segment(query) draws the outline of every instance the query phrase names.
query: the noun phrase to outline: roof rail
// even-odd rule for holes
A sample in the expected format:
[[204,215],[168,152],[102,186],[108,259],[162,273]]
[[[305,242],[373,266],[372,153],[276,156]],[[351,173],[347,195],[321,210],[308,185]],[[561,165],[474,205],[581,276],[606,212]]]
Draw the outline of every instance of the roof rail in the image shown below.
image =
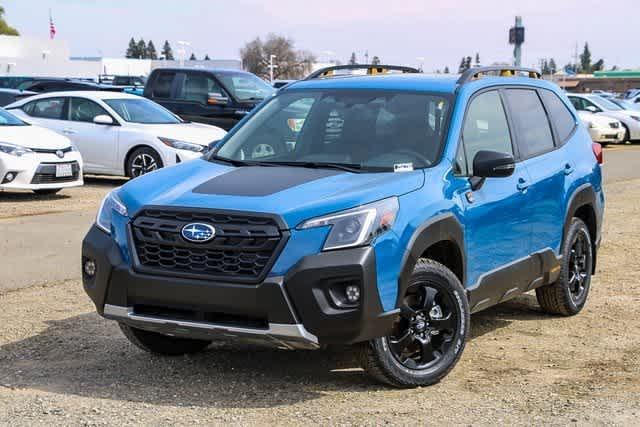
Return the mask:
[[388,65],[357,64],[350,64],[348,65],[339,65],[322,68],[308,75],[304,80],[308,80],[338,76],[344,76],[350,74],[335,73],[336,71],[349,70],[366,70],[367,75],[387,74],[391,71],[398,71],[402,73],[421,73],[418,69],[406,66]]
[[463,73],[457,81],[457,85],[462,85],[480,78],[487,75],[490,75],[502,77],[514,77],[518,76],[527,77],[535,79],[541,79],[541,73],[535,69],[509,66],[488,66],[486,67],[482,67],[470,68]]

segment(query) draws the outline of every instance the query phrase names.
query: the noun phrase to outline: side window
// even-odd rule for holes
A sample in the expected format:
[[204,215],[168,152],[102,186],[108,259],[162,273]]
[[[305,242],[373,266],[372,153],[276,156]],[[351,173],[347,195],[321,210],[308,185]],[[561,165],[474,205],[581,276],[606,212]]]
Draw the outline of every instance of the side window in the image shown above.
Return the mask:
[[223,91],[217,83],[210,77],[202,73],[188,73],[186,76],[181,93],[178,94],[178,98],[182,100],[198,102],[201,103],[206,104],[208,99],[208,94],[213,93],[224,95]]
[[70,120],[84,122],[92,122],[95,117],[99,115],[109,115],[101,106],[90,100],[82,98],[73,97],[70,98],[69,115]]
[[59,97],[61,98],[50,98],[39,100],[33,102],[33,106],[28,114],[34,117],[49,119],[54,119],[63,120],[63,115],[65,102],[65,98]]
[[176,75],[176,72],[160,72],[153,84],[152,96],[158,98],[170,98],[171,94],[171,89],[172,83]]
[[505,153],[513,155],[513,151],[509,129],[504,108],[501,101],[500,94],[496,91],[489,91],[481,94],[475,97],[468,108],[463,129],[463,137],[465,153],[464,154],[469,163],[469,173],[472,174],[472,163],[476,153],[482,150],[487,150]]
[[550,119],[556,130],[560,142],[564,142],[573,131],[576,125],[576,122],[574,117],[562,100],[553,92],[546,90],[541,90],[540,94],[549,114]]
[[584,111],[585,109],[581,98],[573,97],[570,96],[569,98],[574,107],[577,111]]
[[521,156],[524,159],[530,158],[550,150],[554,148],[554,143],[549,121],[540,99],[536,91],[527,89],[509,89],[505,91],[506,98],[509,105],[516,131],[518,148]]

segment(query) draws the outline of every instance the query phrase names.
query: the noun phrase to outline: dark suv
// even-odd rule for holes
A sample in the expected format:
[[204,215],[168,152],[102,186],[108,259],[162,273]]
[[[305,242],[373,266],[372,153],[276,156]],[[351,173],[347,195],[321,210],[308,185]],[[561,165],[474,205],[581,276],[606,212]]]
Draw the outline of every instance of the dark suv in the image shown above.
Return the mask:
[[144,96],[160,104],[186,120],[214,125],[229,130],[252,110],[255,106],[274,93],[275,89],[253,74],[237,70],[209,69],[162,68],[153,70],[147,80],[144,91]]
[[103,202],[95,224],[83,241],[83,285],[101,315],[119,322],[128,340],[148,351],[171,356],[204,350],[214,339],[259,340],[289,349],[313,349],[329,344],[355,344],[364,369],[383,382],[402,387],[432,384],[444,377],[460,358],[469,334],[470,315],[534,289],[543,311],[566,316],[578,314],[585,305],[595,267],[604,207],[600,145],[594,144],[563,91],[534,71],[504,67],[472,69],[458,78],[435,78],[419,74],[314,78],[290,84],[261,105],[204,157],[143,176],[111,192]]

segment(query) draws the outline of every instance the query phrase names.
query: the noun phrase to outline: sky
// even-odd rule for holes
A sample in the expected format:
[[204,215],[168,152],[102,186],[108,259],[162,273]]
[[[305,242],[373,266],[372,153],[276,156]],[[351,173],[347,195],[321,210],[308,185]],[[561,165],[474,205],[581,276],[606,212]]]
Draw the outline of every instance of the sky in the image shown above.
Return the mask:
[[68,41],[73,56],[123,57],[130,38],[152,40],[158,50],[167,39],[176,51],[178,41],[188,41],[197,57],[209,56],[218,59],[237,59],[243,43],[272,32],[292,38],[297,48],[312,51],[319,60],[336,59],[346,62],[354,50],[361,61],[365,52],[379,56],[384,63],[424,66],[425,72],[447,67],[456,71],[462,57],[479,53],[482,64],[511,61],[513,48],[508,43],[508,30],[514,23],[515,15],[522,15],[527,38],[523,47],[523,65],[537,67],[541,58],[554,58],[559,66],[570,62],[578,43],[580,52],[585,42],[589,42],[593,61],[603,57],[606,67],[640,68],[640,0],[474,0],[325,0],[319,1],[289,0],[179,0],[0,0],[6,11],[5,19],[25,36],[48,37],[49,13],[51,8],[58,38]]

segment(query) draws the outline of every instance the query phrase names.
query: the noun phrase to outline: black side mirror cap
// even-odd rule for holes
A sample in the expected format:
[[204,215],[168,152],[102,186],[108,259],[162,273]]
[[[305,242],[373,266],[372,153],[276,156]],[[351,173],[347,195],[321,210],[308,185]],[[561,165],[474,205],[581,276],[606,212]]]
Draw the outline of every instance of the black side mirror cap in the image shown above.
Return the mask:
[[472,189],[476,190],[480,188],[486,178],[493,178],[508,177],[513,174],[516,166],[514,158],[511,154],[486,150],[482,150],[477,152],[473,160],[473,175],[471,178]]

